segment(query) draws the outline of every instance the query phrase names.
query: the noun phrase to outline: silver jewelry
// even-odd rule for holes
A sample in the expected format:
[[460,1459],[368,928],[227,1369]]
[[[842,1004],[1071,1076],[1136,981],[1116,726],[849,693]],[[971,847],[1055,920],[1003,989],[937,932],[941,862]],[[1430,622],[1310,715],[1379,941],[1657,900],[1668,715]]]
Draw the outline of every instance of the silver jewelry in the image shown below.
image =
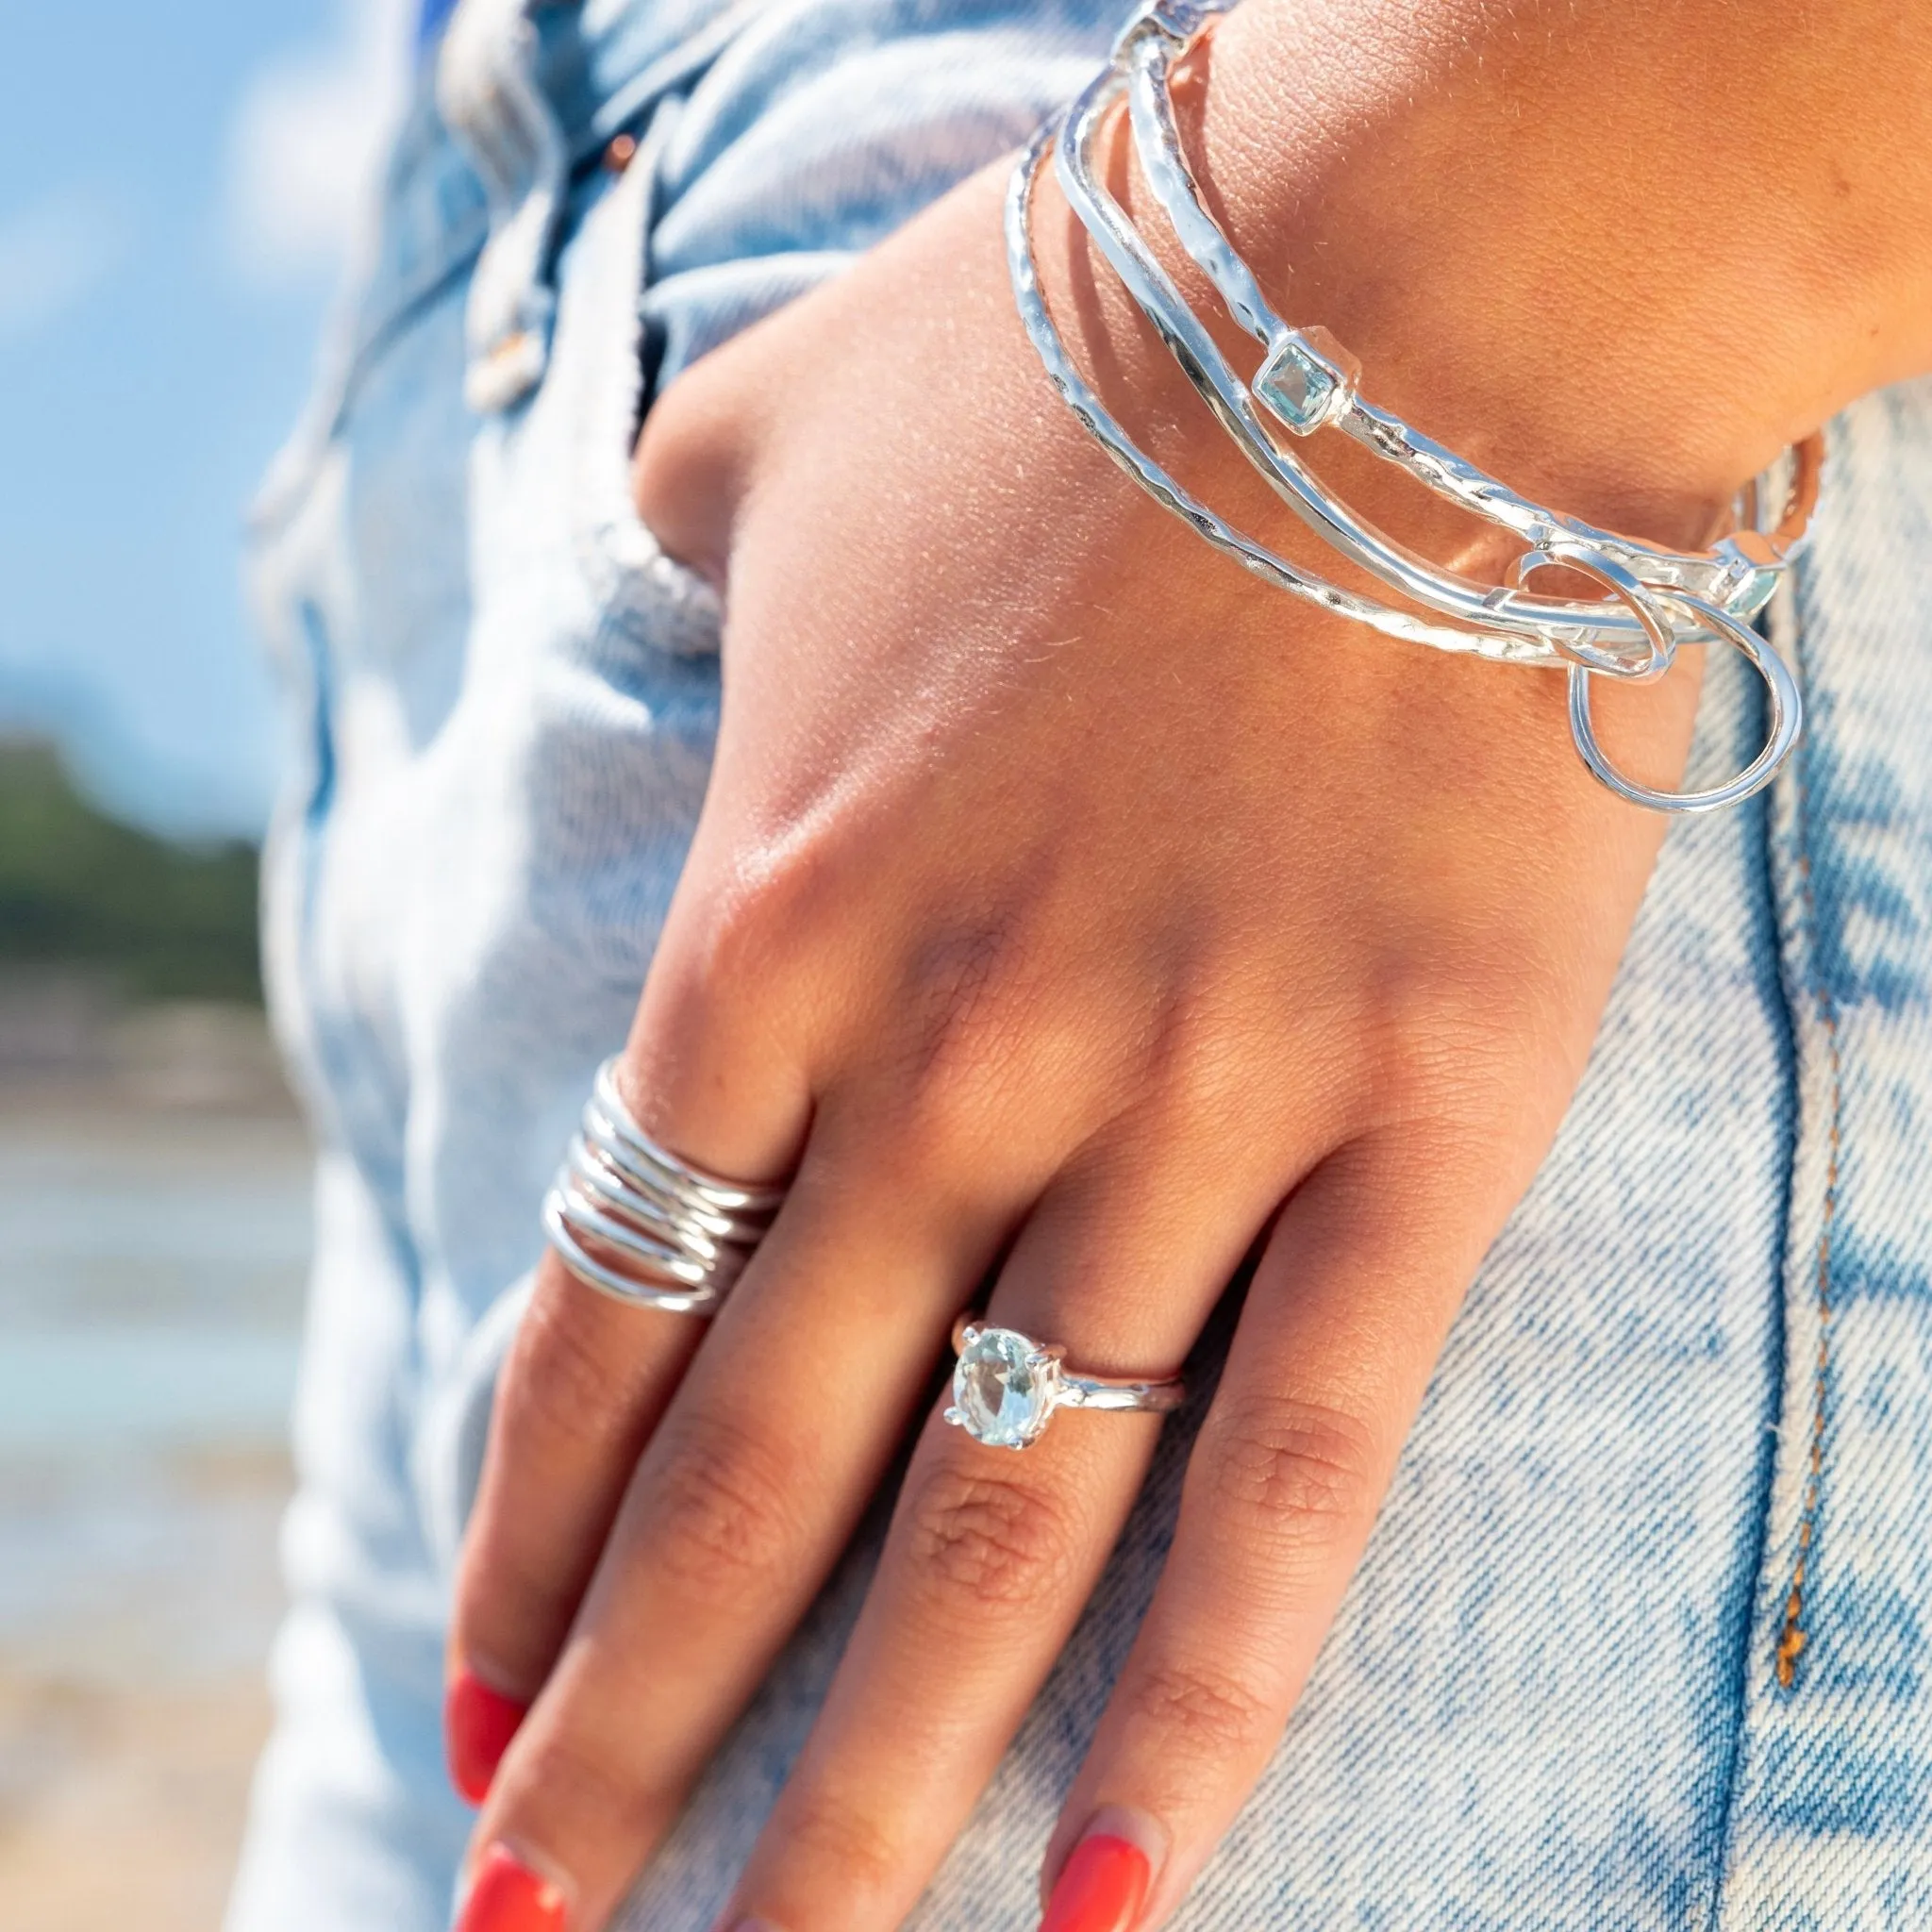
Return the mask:
[[599,1069],[592,1092],[541,1212],[544,1231],[567,1269],[584,1284],[627,1303],[676,1313],[711,1314],[741,1272],[786,1196],[784,1188],[744,1184],[711,1174],[666,1149],[638,1126],[616,1090],[612,1060]]
[[[1740,526],[1707,553],[1671,552],[1541,508],[1357,394],[1360,365],[1321,328],[1291,329],[1276,313],[1201,199],[1180,139],[1168,86],[1172,65],[1225,8],[1225,0],[1153,0],[1123,31],[1109,66],[1029,147],[1016,170],[1008,204],[1007,248],[1020,314],[1050,377],[1088,430],[1143,490],[1262,580],[1391,636],[1493,660],[1563,667],[1570,673],[1572,734],[1588,767],[1630,802],[1670,811],[1707,810],[1749,795],[1773,776],[1802,727],[1802,694],[1785,663],[1746,627],[1772,595],[1802,539],[1815,498],[1823,446],[1815,437],[1790,453],[1787,511],[1771,532],[1757,527],[1767,489],[1756,485],[1740,498]],[[1041,297],[1030,240],[1030,196],[1049,148],[1069,204],[1225,431],[1289,506],[1339,552],[1441,621],[1340,588],[1235,529],[1137,446],[1077,373]],[[1589,725],[1589,675],[1641,681],[1663,675],[1680,644],[1716,641],[1740,648],[1771,690],[1771,725],[1764,749],[1735,780],[1698,793],[1664,793],[1627,781],[1607,763]],[[1298,439],[1333,425],[1458,505],[1517,534],[1527,547],[1505,585],[1484,585],[1428,561],[1356,515],[1313,476],[1272,425]],[[1265,354],[1252,383],[1243,382],[1099,177],[1091,155],[1102,120],[1124,94],[1141,170],[1182,245]],[[1530,575],[1560,562],[1598,580],[1611,592],[1607,600],[1537,597],[1524,588]]]
[[1185,1395],[1181,1378],[1147,1379],[1104,1377],[1080,1374],[1065,1368],[1063,1348],[1041,1344],[1016,1330],[975,1324],[962,1318],[954,1330],[953,1343],[958,1357],[952,1379],[952,1401],[943,1419],[986,1445],[1022,1450],[1039,1439],[1056,1410],[1062,1407],[1163,1413],[1178,1408]]

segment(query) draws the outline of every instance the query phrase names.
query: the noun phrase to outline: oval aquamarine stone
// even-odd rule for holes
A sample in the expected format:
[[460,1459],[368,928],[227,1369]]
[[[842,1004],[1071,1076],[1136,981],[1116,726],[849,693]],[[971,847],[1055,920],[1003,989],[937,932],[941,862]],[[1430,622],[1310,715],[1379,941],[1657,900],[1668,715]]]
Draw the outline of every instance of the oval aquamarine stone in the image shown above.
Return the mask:
[[1053,1363],[1041,1357],[1034,1343],[1023,1334],[1000,1328],[978,1329],[962,1349],[953,1375],[952,1393],[961,1425],[975,1440],[991,1446],[1021,1448],[1035,1439],[1045,1425],[1052,1405]]

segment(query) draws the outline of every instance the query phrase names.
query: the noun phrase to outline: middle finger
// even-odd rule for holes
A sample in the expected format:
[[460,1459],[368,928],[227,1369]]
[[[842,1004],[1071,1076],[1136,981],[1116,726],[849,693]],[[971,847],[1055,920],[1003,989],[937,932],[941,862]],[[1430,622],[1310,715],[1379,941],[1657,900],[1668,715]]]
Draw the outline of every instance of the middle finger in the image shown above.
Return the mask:
[[726,1303],[633,1474],[567,1644],[503,1763],[472,1842],[490,1851],[463,1926],[495,1929],[488,1900],[506,1853],[546,1884],[557,1902],[539,1922],[586,1932],[603,1924],[640,1864],[676,1816],[689,1788],[820,1588],[881,1480],[927,1379],[954,1312],[969,1299],[1039,1179],[980,1165],[971,1192],[913,1174],[873,1131],[843,1136],[827,1108],[779,1219]]

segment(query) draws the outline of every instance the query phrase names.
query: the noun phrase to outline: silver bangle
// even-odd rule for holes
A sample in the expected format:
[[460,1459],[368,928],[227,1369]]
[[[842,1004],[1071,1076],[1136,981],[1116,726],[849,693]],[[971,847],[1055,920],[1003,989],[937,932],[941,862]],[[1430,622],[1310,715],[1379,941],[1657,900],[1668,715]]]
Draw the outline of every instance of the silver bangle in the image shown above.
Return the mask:
[[[1788,668],[1747,626],[1774,591],[1802,539],[1816,494],[1822,445],[1814,437],[1791,453],[1788,508],[1774,531],[1755,527],[1764,484],[1743,492],[1743,525],[1706,553],[1674,552],[1544,509],[1357,395],[1358,366],[1324,330],[1290,328],[1271,308],[1257,280],[1202,203],[1173,116],[1170,69],[1225,7],[1193,0],[1155,0],[1124,29],[1109,67],[1028,147],[1014,174],[1006,220],[1008,259],[1020,315],[1051,379],[1089,431],[1135,481],[1209,542],[1263,580],[1389,636],[1500,661],[1565,667],[1571,679],[1571,728],[1580,756],[1598,779],[1633,803],[1672,812],[1708,810],[1750,795],[1774,774],[1802,728],[1802,696]],[[1284,500],[1335,549],[1411,602],[1454,621],[1446,623],[1340,588],[1234,528],[1139,448],[1079,375],[1043,302],[1030,240],[1030,198],[1049,147],[1070,206],[1230,438]],[[1734,780],[1697,793],[1661,792],[1625,780],[1603,756],[1589,724],[1589,676],[1643,680],[1662,675],[1682,644],[1715,642],[1737,646],[1769,686],[1771,722],[1764,748]],[[1270,421],[1298,439],[1333,425],[1447,498],[1520,537],[1527,547],[1504,585],[1484,585],[1428,561],[1356,515],[1307,470]],[[1124,94],[1141,169],[1181,244],[1265,355],[1252,383],[1242,381],[1095,172],[1091,152],[1102,120]],[[1524,587],[1535,571],[1562,563],[1605,584],[1609,599],[1536,597]]]
[[569,1272],[586,1285],[629,1304],[674,1313],[709,1314],[736,1282],[785,1198],[785,1189],[741,1183],[710,1173],[680,1158],[647,1135],[630,1115],[615,1087],[613,1061],[599,1069],[591,1095],[541,1211],[545,1235]]

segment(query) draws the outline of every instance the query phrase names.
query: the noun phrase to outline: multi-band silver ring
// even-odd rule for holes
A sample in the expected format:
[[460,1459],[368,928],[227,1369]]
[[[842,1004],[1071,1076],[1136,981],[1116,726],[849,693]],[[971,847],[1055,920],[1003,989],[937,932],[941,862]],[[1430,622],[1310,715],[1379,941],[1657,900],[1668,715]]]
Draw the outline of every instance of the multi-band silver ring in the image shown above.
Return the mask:
[[664,1148],[636,1123],[616,1089],[613,1060],[600,1067],[577,1130],[542,1207],[541,1224],[568,1272],[586,1285],[629,1304],[677,1313],[711,1314],[741,1274],[786,1197],[784,1188],[739,1182],[708,1172]]
[[952,1400],[943,1419],[986,1445],[1022,1450],[1039,1439],[1057,1409],[1063,1407],[1163,1413],[1178,1408],[1185,1396],[1181,1377],[1148,1379],[1095,1376],[1073,1371],[1064,1364],[1065,1349],[1038,1342],[1017,1330],[976,1324],[963,1317],[954,1329],[953,1342],[958,1357],[952,1379]]

